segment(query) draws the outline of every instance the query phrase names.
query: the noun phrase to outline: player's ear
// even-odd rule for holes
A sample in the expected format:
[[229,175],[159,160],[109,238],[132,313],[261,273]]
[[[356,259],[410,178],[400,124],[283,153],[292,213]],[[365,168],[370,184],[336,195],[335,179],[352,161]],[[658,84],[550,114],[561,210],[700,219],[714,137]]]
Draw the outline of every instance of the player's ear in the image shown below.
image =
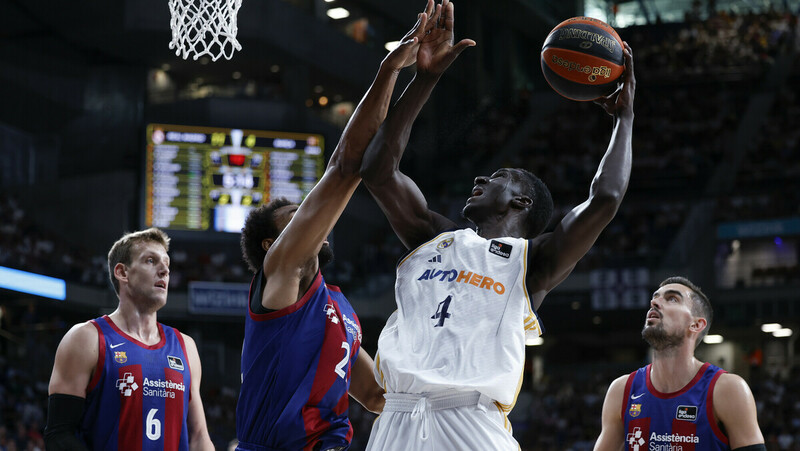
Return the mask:
[[705,318],[701,317],[696,317],[692,322],[690,325],[690,330],[694,332],[699,333],[703,331],[707,326],[707,321]]
[[274,243],[275,239],[271,238],[267,238],[263,240],[262,241],[261,246],[264,251],[268,251],[272,244]]
[[125,281],[127,282],[128,277],[127,272],[127,268],[124,264],[120,263],[118,263],[114,266],[114,270],[113,273],[115,278],[120,282]]
[[532,206],[533,200],[529,196],[523,195],[517,195],[512,199],[511,203],[512,207],[518,209],[523,210],[528,208]]

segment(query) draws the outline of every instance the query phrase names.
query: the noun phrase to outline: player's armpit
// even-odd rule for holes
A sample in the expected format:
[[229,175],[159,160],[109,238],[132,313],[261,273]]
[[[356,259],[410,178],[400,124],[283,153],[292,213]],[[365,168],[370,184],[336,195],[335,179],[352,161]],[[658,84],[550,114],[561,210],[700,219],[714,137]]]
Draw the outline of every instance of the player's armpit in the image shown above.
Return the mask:
[[45,448],[49,451],[88,451],[88,447],[78,438],[77,433],[85,409],[85,398],[71,395],[56,393],[48,396],[48,409],[47,422],[44,433]]
[[757,445],[753,445],[736,448],[731,451],[766,451],[766,449],[765,444],[755,444]]

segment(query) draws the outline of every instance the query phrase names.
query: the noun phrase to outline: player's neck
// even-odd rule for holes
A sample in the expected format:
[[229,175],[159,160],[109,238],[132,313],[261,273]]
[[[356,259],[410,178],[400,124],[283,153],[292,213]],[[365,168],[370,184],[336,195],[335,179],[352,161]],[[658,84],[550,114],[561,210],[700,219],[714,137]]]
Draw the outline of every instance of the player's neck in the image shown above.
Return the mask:
[[117,309],[112,313],[109,316],[116,325],[121,330],[131,337],[147,345],[153,345],[159,343],[161,339],[157,322],[157,316],[156,312],[142,312],[135,309],[128,304],[120,303]]
[[650,379],[652,384],[659,392],[666,393],[674,393],[684,388],[696,375],[703,363],[696,359],[691,351],[672,348],[668,350],[654,351],[654,356],[650,372]]
[[485,219],[476,225],[476,233],[480,236],[486,239],[505,237],[515,237],[520,238],[525,236],[525,231],[522,223],[515,218],[507,217],[494,217]]

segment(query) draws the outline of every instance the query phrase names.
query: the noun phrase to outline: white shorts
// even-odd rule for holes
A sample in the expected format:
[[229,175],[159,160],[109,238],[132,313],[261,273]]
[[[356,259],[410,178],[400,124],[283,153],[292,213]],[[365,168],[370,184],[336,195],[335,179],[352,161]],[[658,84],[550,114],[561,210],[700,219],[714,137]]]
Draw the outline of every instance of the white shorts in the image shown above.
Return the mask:
[[477,392],[448,391],[440,393],[422,395],[418,394],[392,393],[385,394],[386,404],[382,413],[374,422],[366,449],[377,451],[440,451],[491,450],[517,450],[521,449],[511,434],[511,426],[505,415],[491,399]]

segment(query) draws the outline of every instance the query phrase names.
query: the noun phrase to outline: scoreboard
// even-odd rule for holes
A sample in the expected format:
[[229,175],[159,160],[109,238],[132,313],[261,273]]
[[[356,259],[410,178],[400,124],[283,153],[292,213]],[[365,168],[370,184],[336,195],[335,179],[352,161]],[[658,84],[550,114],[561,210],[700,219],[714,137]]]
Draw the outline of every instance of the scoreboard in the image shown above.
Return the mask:
[[249,211],[278,197],[284,197],[299,204],[320,179],[324,170],[324,151],[323,136],[315,134],[156,124],[148,124],[146,134],[147,144],[145,170],[144,226],[182,230],[240,232]]

